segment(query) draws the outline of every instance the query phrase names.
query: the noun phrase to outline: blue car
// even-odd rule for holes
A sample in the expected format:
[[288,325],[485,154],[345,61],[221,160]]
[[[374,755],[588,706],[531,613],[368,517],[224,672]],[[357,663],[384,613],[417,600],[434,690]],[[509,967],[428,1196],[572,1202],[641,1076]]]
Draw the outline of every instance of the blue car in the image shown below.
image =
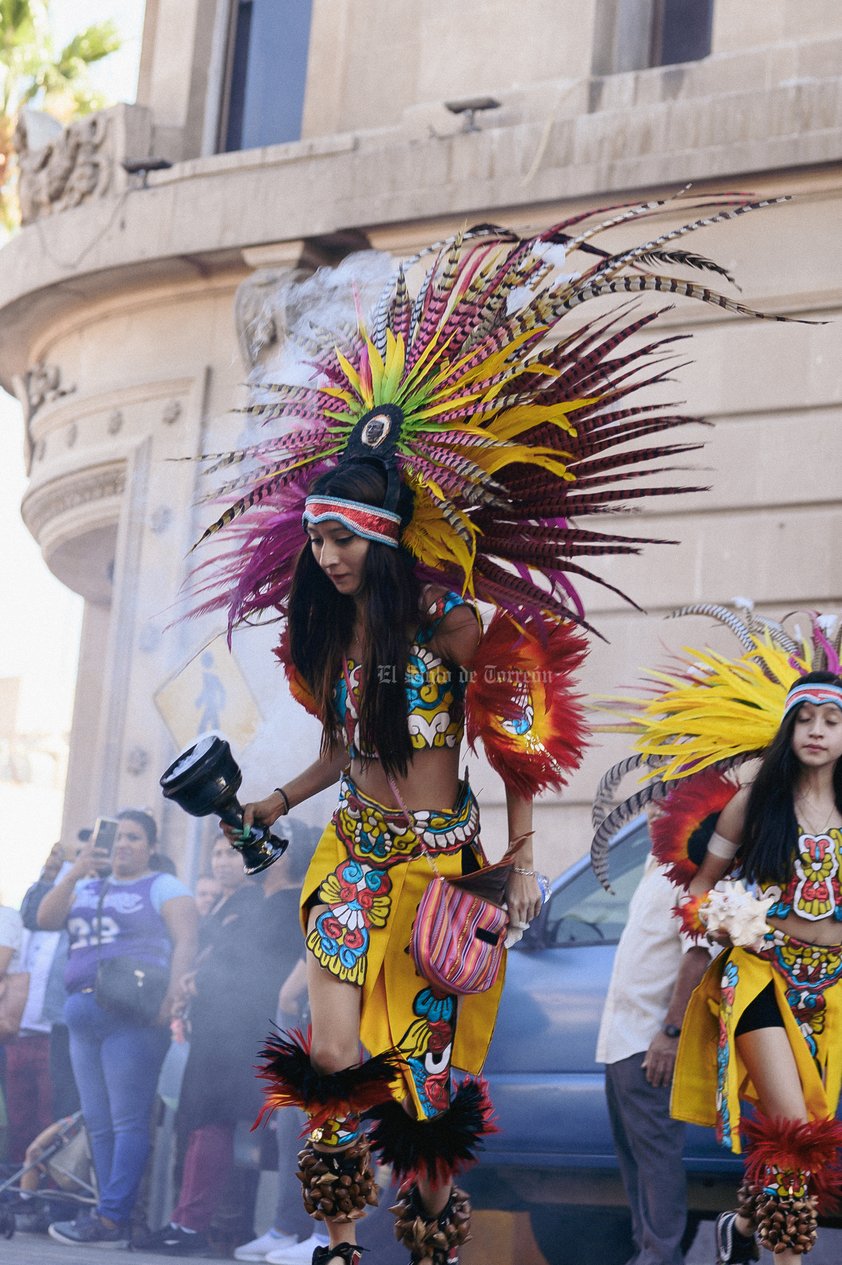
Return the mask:
[[[643,818],[619,833],[611,849],[610,873],[614,896],[603,890],[585,858],[555,880],[549,900],[521,942],[509,954],[504,999],[486,1067],[500,1132],[488,1137],[480,1163],[465,1179],[477,1206],[530,1209],[536,1238],[543,1247],[549,1235],[557,1249],[559,1228],[574,1208],[588,1220],[594,1208],[600,1209],[600,1261],[611,1257],[605,1237],[612,1210],[626,1207],[618,1172],[605,1100],[603,1067],[594,1060],[597,1035],[616,949],[650,846]],[[741,1176],[741,1161],[717,1144],[713,1130],[688,1125],[685,1152],[691,1210],[709,1215],[731,1204]],[[618,1230],[618,1261],[628,1257],[627,1231]]]

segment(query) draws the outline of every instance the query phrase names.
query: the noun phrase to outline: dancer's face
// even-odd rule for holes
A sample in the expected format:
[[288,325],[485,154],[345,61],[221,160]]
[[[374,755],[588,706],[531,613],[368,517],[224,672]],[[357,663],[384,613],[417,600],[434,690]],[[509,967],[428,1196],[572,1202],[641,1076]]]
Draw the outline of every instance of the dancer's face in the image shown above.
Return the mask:
[[370,545],[368,540],[352,533],[342,523],[328,520],[317,525],[308,526],[307,531],[315,561],[341,594],[354,598],[360,594],[364,586],[365,563]]
[[818,769],[836,762],[842,755],[842,709],[832,703],[817,705],[805,702],[800,707],[796,716],[792,732],[792,749],[797,758],[805,767]]

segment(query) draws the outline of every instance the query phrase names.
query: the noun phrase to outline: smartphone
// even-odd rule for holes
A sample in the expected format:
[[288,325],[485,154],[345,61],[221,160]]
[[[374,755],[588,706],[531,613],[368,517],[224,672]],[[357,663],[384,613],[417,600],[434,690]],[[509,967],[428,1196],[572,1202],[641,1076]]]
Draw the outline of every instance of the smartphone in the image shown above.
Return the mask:
[[106,817],[97,817],[95,824],[92,839],[94,847],[110,854],[113,846],[119,824],[117,819]]

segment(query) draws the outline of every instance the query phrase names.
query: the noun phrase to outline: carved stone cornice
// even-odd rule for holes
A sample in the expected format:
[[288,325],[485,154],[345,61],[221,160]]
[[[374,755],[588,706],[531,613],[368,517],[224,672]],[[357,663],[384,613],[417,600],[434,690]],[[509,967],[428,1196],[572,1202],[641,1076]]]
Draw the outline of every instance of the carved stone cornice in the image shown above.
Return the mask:
[[[252,370],[258,365],[268,369],[289,341],[298,351],[293,353],[302,360],[313,347],[319,327],[337,329],[344,324],[352,331],[357,318],[356,301],[364,311],[377,300],[394,267],[391,256],[366,247],[315,271],[311,267],[299,266],[259,268],[239,285],[235,297],[234,312],[236,332],[244,362]],[[259,252],[248,251],[250,258]]]
[[75,385],[66,387],[61,384],[62,373],[61,366],[39,360],[22,375],[14,379],[15,392],[21,404],[24,424],[26,473],[30,474],[33,458],[37,453],[37,447],[32,431],[32,422],[37,412],[44,404],[54,402],[63,397],[73,393],[76,389]]
[[126,474],[126,462],[120,461],[62,476],[37,487],[25,496],[22,506],[23,518],[34,537],[40,539],[44,529],[51,521],[83,506],[107,499],[121,496],[125,488]]
[[243,361],[249,369],[254,368],[267,348],[277,344],[279,336],[276,307],[279,292],[284,281],[290,278],[301,279],[307,274],[297,268],[261,268],[241,283],[236,292],[234,307],[235,328]]
[[75,391],[75,386],[66,387],[62,385],[62,370],[60,365],[48,363],[39,359],[23,376],[23,380],[28,408],[28,419],[31,420],[43,404],[53,402]]
[[19,195],[22,223],[27,225],[41,218],[78,206],[87,201],[123,191],[127,186],[126,174],[121,164],[124,158],[139,159],[149,156],[151,140],[151,122],[148,110],[139,106],[120,105],[76,120],[54,138],[35,147],[34,141],[37,128],[28,125],[27,112],[23,111],[16,127],[14,142],[19,164]]

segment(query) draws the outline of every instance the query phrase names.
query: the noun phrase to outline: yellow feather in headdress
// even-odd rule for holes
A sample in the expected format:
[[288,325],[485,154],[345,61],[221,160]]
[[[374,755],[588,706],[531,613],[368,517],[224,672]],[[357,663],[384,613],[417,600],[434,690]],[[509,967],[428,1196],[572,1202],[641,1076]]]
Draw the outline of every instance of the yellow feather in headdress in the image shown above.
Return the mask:
[[463,576],[463,592],[473,593],[472,575],[476,550],[477,530],[466,515],[457,511],[458,519],[464,535],[454,529],[442,516],[441,503],[444,498],[439,490],[428,481],[414,477],[407,480],[415,494],[414,512],[411,522],[402,533],[402,543],[419,562],[431,566],[440,566],[442,559],[458,567]]
[[388,403],[394,400],[403,374],[405,362],[405,345],[403,336],[399,334],[395,336],[391,330],[387,328],[386,337],[385,371],[382,386],[382,403]]
[[[729,274],[709,259],[660,248],[702,227],[731,220],[770,203],[728,194],[693,195],[694,219],[615,252],[589,247],[579,262],[567,260],[597,234],[661,212],[663,199],[611,208],[610,218],[594,222],[595,213],[577,214],[531,236],[486,224],[463,231],[403,262],[383,288],[368,317],[358,301],[356,325],[337,323],[333,298],[327,326],[308,308],[310,332],[288,339],[292,380],[254,384],[266,398],[247,406],[247,414],[271,430],[230,458],[247,464],[236,481],[214,491],[214,497],[238,496],[205,531],[203,539],[225,530],[218,574],[199,581],[203,611],[228,604],[230,626],[264,616],[285,618],[299,541],[295,532],[309,487],[343,461],[367,452],[387,470],[391,504],[400,480],[416,490],[416,514],[405,541],[422,564],[426,579],[468,591],[505,612],[517,627],[537,620],[547,635],[557,621],[589,622],[576,585],[581,577],[603,585],[597,562],[605,554],[634,552],[649,540],[596,529],[601,516],[650,496],[690,491],[685,478],[663,482],[659,476],[685,467],[651,463],[695,449],[697,442],[668,443],[666,433],[693,420],[646,401],[634,404],[633,392],[665,380],[661,362],[673,335],[642,337],[659,312],[627,309],[628,292],[679,293],[733,311],[760,316],[714,292],[649,268],[659,260]],[[581,321],[580,304],[621,293],[618,309]],[[387,410],[390,426],[368,429],[369,413]],[[417,263],[433,258],[420,275],[407,280]],[[211,472],[220,468],[219,455],[209,454]]]
[[618,723],[595,726],[596,730],[635,732],[637,752],[662,762],[647,775],[666,781],[695,774],[716,762],[766,748],[779,728],[787,690],[796,678],[811,670],[811,656],[805,644],[802,657],[796,657],[774,644],[769,637],[751,634],[752,648],[735,660],[713,651],[685,647],[679,671],[648,671],[645,675],[654,685],[654,695],[646,699],[608,695],[596,703],[596,709],[617,715]]

